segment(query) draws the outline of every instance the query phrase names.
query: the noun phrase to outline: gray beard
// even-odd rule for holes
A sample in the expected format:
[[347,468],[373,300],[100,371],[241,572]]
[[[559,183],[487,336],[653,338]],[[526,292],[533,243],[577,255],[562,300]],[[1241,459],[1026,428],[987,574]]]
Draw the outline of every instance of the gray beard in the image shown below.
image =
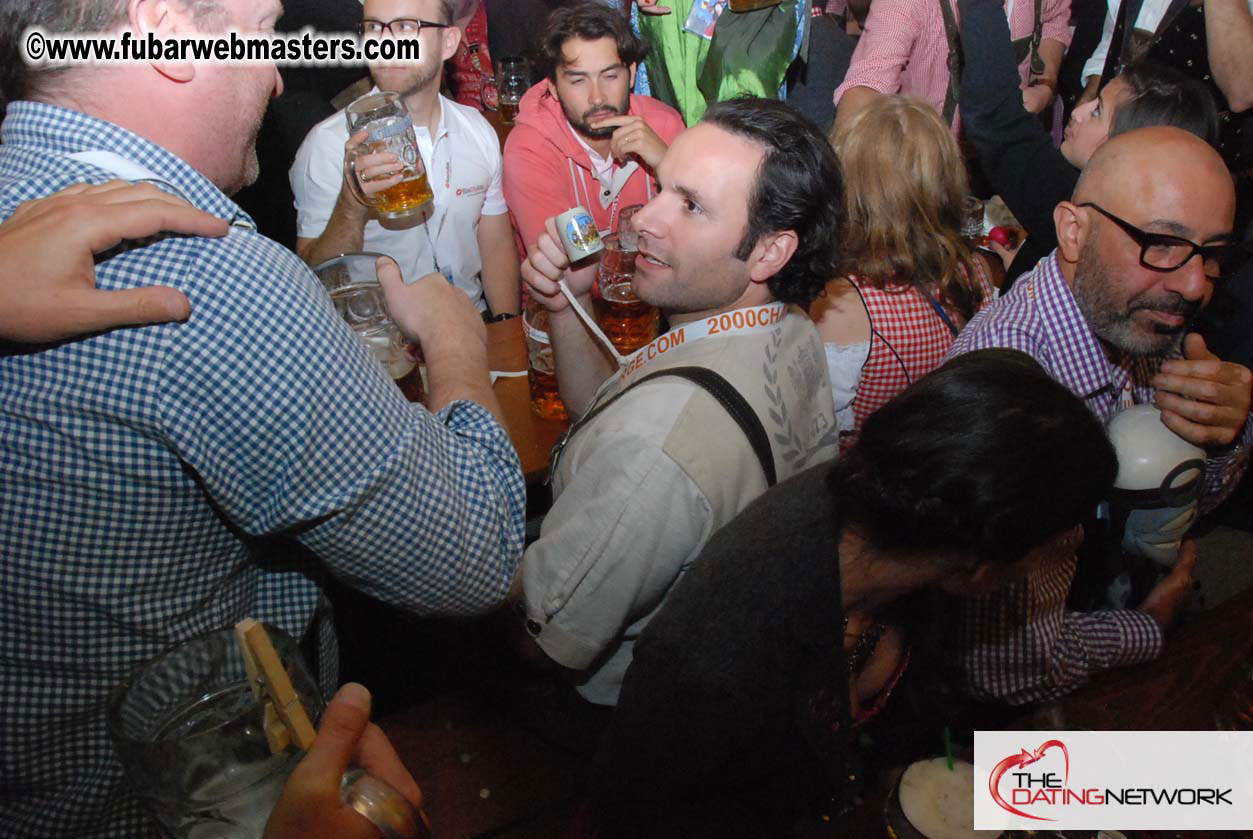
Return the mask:
[[[1081,252],[1074,283],[1074,298],[1089,327],[1096,336],[1107,343],[1131,354],[1169,358],[1181,356],[1183,339],[1199,307],[1199,303],[1188,302],[1181,299],[1159,300],[1146,299],[1142,293],[1125,304],[1114,299],[1111,273],[1096,255],[1090,239]],[[1177,310],[1186,317],[1185,325],[1179,329],[1148,332],[1136,325],[1133,316],[1139,308],[1161,308],[1167,310]]]

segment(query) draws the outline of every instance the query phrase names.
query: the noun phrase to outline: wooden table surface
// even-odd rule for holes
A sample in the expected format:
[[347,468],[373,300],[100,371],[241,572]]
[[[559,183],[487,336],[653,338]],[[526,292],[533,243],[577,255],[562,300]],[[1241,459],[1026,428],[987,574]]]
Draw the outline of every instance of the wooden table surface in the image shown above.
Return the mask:
[[1058,702],[1065,727],[1098,730],[1214,730],[1216,714],[1225,716],[1239,680],[1248,678],[1248,668],[1253,665],[1253,587],[1208,611],[1192,616],[1191,620],[1168,637],[1162,656],[1153,662],[1107,671],[1096,676],[1091,682]]
[[[542,481],[547,473],[552,447],[565,429],[568,423],[544,420],[531,411],[529,386],[526,376],[497,378],[494,388],[503,410],[506,429],[519,455],[528,485]],[[527,369],[527,356],[522,330],[521,317],[487,325],[489,366],[495,371],[518,371]]]

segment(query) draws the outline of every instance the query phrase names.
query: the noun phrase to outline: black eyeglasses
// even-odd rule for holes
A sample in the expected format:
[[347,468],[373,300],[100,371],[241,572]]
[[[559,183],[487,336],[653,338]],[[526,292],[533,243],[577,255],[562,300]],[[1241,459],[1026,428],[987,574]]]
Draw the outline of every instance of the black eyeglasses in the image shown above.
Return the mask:
[[389,32],[394,36],[400,38],[416,38],[421,32],[423,28],[448,28],[451,24],[433,22],[419,19],[401,18],[385,21],[366,18],[358,26],[358,33],[364,37],[381,37],[384,32]]
[[1094,203],[1086,202],[1077,206],[1094,209],[1119,227],[1141,247],[1140,265],[1155,271],[1168,272],[1180,269],[1196,254],[1201,254],[1204,274],[1209,280],[1220,280],[1231,275],[1240,269],[1249,257],[1248,249],[1240,243],[1225,243],[1209,245],[1199,245],[1182,237],[1145,231],[1116,216]]

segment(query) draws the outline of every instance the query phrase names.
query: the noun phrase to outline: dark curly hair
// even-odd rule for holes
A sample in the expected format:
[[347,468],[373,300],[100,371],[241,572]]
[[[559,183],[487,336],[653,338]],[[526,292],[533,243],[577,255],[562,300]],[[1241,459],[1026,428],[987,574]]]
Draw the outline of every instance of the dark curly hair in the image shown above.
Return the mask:
[[766,283],[777,300],[808,307],[836,273],[838,252],[845,223],[842,171],[838,160],[828,140],[811,121],[789,105],[775,100],[747,97],[714,103],[700,120],[751,140],[766,149],[749,197],[747,227],[734,255],[739,259],[747,259],[762,234],[791,229],[797,234],[798,246],[788,263]]
[[933,550],[970,551],[983,560],[1013,562],[1052,536],[1089,518],[1111,489],[1118,463],[1101,423],[1073,393],[1050,377],[1030,356],[1012,349],[988,349],[957,356],[921,379],[868,418],[855,445],[833,468],[828,480],[843,521],[863,527],[870,542],[883,549],[910,552]]
[[629,66],[643,60],[648,51],[648,44],[636,36],[624,14],[601,3],[589,1],[559,7],[550,14],[544,26],[540,49],[540,56],[545,74],[550,80],[555,81],[557,69],[564,63],[563,45],[573,38],[592,41],[608,37],[616,42],[618,56],[624,65]]

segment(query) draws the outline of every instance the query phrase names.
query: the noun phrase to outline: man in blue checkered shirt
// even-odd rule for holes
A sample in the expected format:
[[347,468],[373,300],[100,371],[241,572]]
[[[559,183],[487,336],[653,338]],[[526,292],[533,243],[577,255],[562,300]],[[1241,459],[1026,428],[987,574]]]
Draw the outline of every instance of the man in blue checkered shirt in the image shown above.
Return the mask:
[[[494,414],[481,321],[464,295],[432,276],[406,286],[387,268],[388,303],[402,330],[422,344],[430,370],[429,412],[405,401],[378,363],[339,319],[318,282],[297,257],[253,231],[249,218],[226,196],[256,176],[253,140],[267,101],[280,85],[274,66],[194,64],[166,61],[43,72],[0,54],[8,107],[0,134],[0,219],[21,203],[81,181],[145,180],[232,224],[222,238],[168,236],[122,245],[96,267],[101,289],[174,285],[192,304],[185,322],[99,332],[85,339],[0,352],[0,832],[1,836],[142,836],[149,829],[124,787],[103,724],[108,693],[136,663],[187,637],[252,615],[319,642],[324,688],[334,682],[334,644],[318,580],[328,572],[373,596],[418,613],[469,614],[490,608],[505,596],[521,549],[525,493],[517,458]],[[19,4],[4,0],[2,43],[13,46],[29,23],[54,31],[125,28],[162,37],[200,31],[269,31],[281,10],[276,0],[121,5],[95,0]],[[278,537],[295,538],[318,559],[274,561],[266,548]]]

